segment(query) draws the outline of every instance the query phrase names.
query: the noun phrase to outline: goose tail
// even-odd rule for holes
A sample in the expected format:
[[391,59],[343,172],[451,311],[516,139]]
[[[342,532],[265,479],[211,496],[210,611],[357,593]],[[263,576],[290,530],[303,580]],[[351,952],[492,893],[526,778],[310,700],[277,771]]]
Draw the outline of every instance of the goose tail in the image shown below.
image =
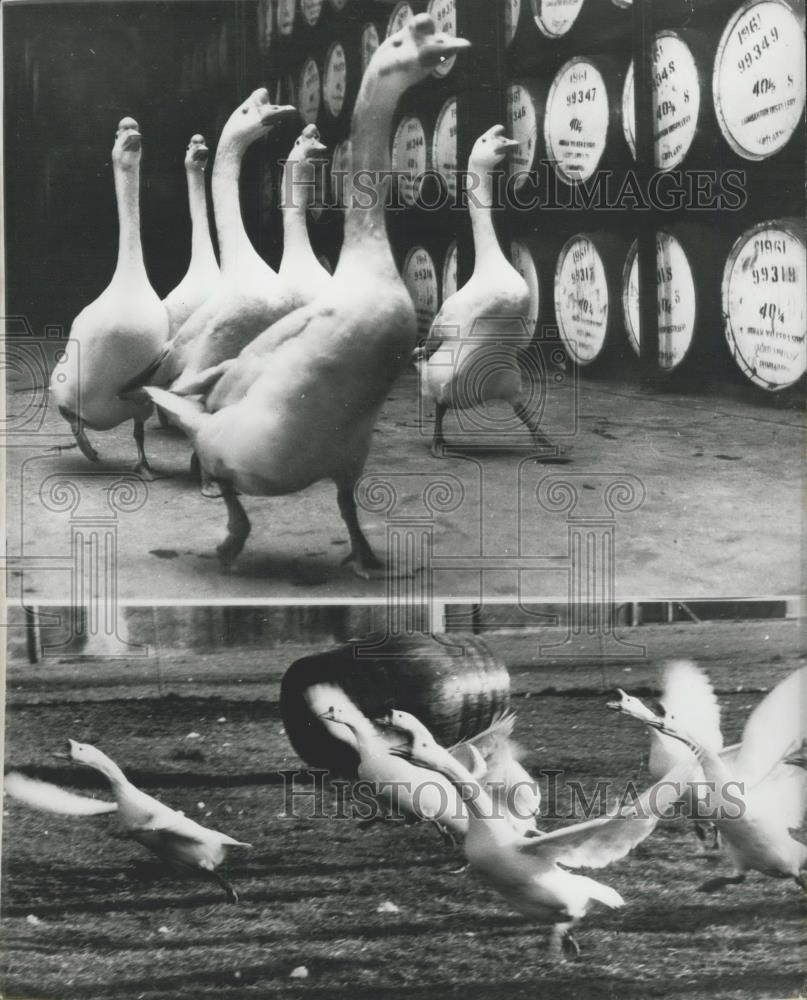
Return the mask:
[[167,390],[152,386],[144,386],[139,392],[145,394],[150,399],[171,418],[171,422],[179,426],[192,440],[197,434],[208,415],[201,400],[178,396]]
[[622,908],[625,905],[624,900],[620,894],[615,890],[608,886],[598,882],[593,879],[588,879],[588,888],[590,897],[599,902],[612,909]]
[[10,772],[4,778],[4,790],[6,794],[31,808],[46,812],[69,816],[92,816],[117,812],[117,804],[95,799],[70,792],[55,785],[25,776],[17,772]]

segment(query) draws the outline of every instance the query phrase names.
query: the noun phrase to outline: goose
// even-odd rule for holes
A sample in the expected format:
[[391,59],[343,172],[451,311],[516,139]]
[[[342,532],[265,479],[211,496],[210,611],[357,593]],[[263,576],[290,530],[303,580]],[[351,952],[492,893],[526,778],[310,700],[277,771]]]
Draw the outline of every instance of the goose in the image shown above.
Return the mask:
[[[624,899],[613,889],[589,877],[567,870],[581,867],[600,868],[622,858],[652,833],[659,819],[679,797],[694,772],[692,765],[679,765],[640,796],[633,805],[616,812],[535,837],[521,837],[495,807],[487,792],[468,770],[434,740],[417,740],[413,746],[394,749],[389,752],[411,763],[443,775],[457,788],[468,810],[468,828],[463,847],[470,868],[499,893],[509,905],[531,919],[552,926],[549,952],[551,960],[562,959],[565,949],[579,955],[579,947],[571,931],[584,916],[593,901],[614,909],[624,906]],[[471,744],[471,755],[481,759],[481,753]]]
[[[442,834],[463,836],[467,830],[467,813],[452,785],[441,776],[436,777],[390,754],[398,740],[383,728],[375,725],[355,704],[339,685],[323,684],[311,685],[305,699],[334,736],[345,741],[356,750],[359,757],[358,778],[371,786],[367,791],[379,810],[373,809],[369,821],[382,819],[389,815],[402,816],[410,822],[424,820],[434,824]],[[317,710],[327,703],[323,712]],[[368,805],[362,794],[361,801]]]
[[446,443],[443,433],[443,421],[448,409],[462,410],[478,407],[496,399],[510,404],[519,420],[527,427],[540,457],[556,461],[564,458],[540,430],[530,402],[530,387],[524,384],[518,354],[530,344],[533,334],[529,320],[530,294],[526,281],[504,256],[497,237],[492,216],[493,196],[492,174],[510,150],[520,144],[506,137],[504,126],[496,125],[477,139],[469,158],[468,175],[479,184],[467,193],[475,247],[474,272],[466,284],[446,300],[435,317],[427,339],[412,355],[418,369],[422,395],[435,403],[435,419],[431,451],[434,457],[441,457]]
[[[659,716],[674,727],[682,728],[697,738],[700,743],[727,762],[735,757],[740,744],[724,747],[720,718],[720,707],[708,676],[695,663],[685,660],[670,661],[663,667],[661,681],[662,690],[658,705],[660,711],[656,712],[644,705],[641,700],[618,688],[619,700],[608,703],[606,707],[650,721]],[[651,727],[650,732],[651,743],[648,766],[651,778],[658,781],[673,765],[689,758],[690,751],[678,741]],[[719,848],[719,839],[715,825],[696,820],[694,825],[696,834],[709,851]],[[701,788],[697,796],[699,806],[693,798],[687,802],[686,813],[693,817],[708,813],[706,790]],[[707,843],[707,830],[712,827],[712,843]]]
[[[284,166],[282,182],[282,199],[284,246],[279,272],[279,297],[288,304],[289,310],[300,308],[314,301],[326,290],[333,276],[322,266],[311,245],[307,224],[306,215],[314,194],[314,173],[318,160],[328,148],[320,141],[320,133],[314,124],[308,124],[297,139]],[[208,412],[214,412],[241,399],[251,383],[249,368],[245,380],[241,366],[229,377],[226,373],[234,364],[233,360],[226,361],[201,373],[196,381],[187,379],[173,389],[184,395],[205,391],[207,384],[213,384],[213,390],[204,402]],[[260,357],[263,342],[259,339],[246,346],[242,353],[252,359]]]
[[[504,814],[516,831],[523,835],[533,835],[537,832],[535,823],[540,813],[541,795],[539,785],[518,761],[518,748],[511,738],[516,714],[506,709],[482,732],[449,748],[449,752],[468,769],[474,778],[482,783],[498,810]],[[411,741],[432,739],[430,731],[416,716],[402,710],[392,709],[378,723],[403,731]],[[472,748],[478,751],[478,758],[482,760],[485,769],[478,769]]]
[[359,524],[354,488],[367,460],[376,419],[392,385],[405,368],[417,337],[414,306],[396,267],[386,231],[384,189],[390,170],[390,130],[395,108],[403,91],[429,76],[435,66],[470,43],[438,32],[430,15],[420,13],[378,47],[365,73],[355,104],[351,132],[353,178],[345,218],[344,244],[332,282],[315,302],[294,312],[264,332],[252,351],[241,354],[229,373],[250,385],[241,401],[207,414],[202,403],[147,385],[145,394],[169,412],[187,433],[203,467],[220,485],[228,513],[227,536],[217,550],[222,567],[228,570],[244,547],[251,525],[236,492],[259,496],[289,495],[327,478],[335,482],[339,509],[348,531],[351,549],[347,558],[357,575],[366,579],[384,574],[384,566],[374,553]]
[[288,304],[278,299],[278,275],[260,256],[254,248],[244,227],[240,204],[239,181],[242,160],[248,148],[258,139],[268,135],[277,124],[297,115],[296,108],[272,104],[267,89],[260,87],[235,109],[223,128],[216,153],[212,175],[212,194],[221,265],[220,277],[215,290],[187,319],[170,342],[168,353],[151,381],[158,385],[165,385],[238,354],[241,348],[269,324],[289,310]]
[[712,892],[744,881],[751,869],[775,878],[792,877],[803,889],[807,889],[807,878],[802,872],[807,866],[807,848],[792,837],[789,831],[800,826],[807,807],[807,775],[801,769],[787,766],[807,735],[807,667],[802,667],[777,684],[753,710],[745,725],[742,742],[733,759],[728,762],[686,729],[659,716],[647,717],[647,712],[635,713],[631,705],[619,707],[622,713],[631,716],[688,747],[697,757],[710,788],[714,818],[734,866],[734,875],[709,879],[698,888],[702,892]]
[[97,770],[108,780],[116,802],[109,803],[78,796],[45,782],[37,782],[20,775],[6,777],[5,788],[7,792],[27,805],[46,811],[67,815],[96,815],[115,812],[126,834],[162,859],[211,877],[224,889],[230,902],[236,903],[239,895],[218,870],[231,846],[249,848],[250,844],[238,841],[227,835],[203,826],[138,789],[126,778],[122,770],[110,757],[94,746],[69,739],[67,757],[75,763]]
[[186,151],[184,163],[186,173],[191,224],[191,255],[188,269],[179,283],[163,300],[169,319],[169,337],[173,337],[192,314],[214,293],[220,277],[219,267],[213,247],[210,232],[205,184],[205,171],[209,155],[209,151],[204,138],[201,134],[195,134],[191,138]]
[[119,239],[117,263],[112,279],[100,296],[84,308],[74,320],[62,359],[54,368],[50,382],[50,393],[62,417],[68,422],[81,452],[92,462],[98,462],[100,457],[87,438],[86,428],[99,431],[109,430],[129,420],[134,420],[134,436],[138,459],[134,470],[148,480],[153,477],[144,452],[144,423],[153,409],[147,400],[122,399],[119,394],[132,381],[146,377],[158,364],[169,333],[169,321],[165,307],[150,284],[144,263],[140,233],[139,185],[142,141],[138,123],[132,117],[124,117],[119,123],[112,152],[112,161],[119,222]]

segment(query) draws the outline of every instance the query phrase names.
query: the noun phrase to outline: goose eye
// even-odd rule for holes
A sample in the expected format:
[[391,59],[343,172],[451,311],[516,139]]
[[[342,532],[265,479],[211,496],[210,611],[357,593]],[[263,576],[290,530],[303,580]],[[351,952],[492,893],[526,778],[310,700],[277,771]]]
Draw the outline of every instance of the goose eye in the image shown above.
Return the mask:
[[246,114],[248,113],[248,109],[247,107],[243,107],[241,110],[242,114]]
[[397,47],[395,48],[401,47],[402,43],[402,39],[397,39],[393,41],[393,47]]

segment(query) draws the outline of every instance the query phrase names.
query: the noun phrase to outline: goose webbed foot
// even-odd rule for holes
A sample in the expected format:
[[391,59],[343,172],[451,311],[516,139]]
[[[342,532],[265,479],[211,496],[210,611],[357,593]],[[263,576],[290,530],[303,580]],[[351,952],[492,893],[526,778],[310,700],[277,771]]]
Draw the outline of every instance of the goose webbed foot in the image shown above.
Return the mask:
[[699,886],[697,891],[705,893],[711,893],[719,891],[730,885],[740,884],[745,881],[746,876],[742,873],[734,876],[721,876],[713,878],[707,880]]
[[100,462],[100,458],[99,454],[90,443],[87,437],[84,429],[80,422],[71,423],[71,429],[76,441],[77,446],[85,457],[90,461],[94,463]]
[[434,430],[430,449],[431,455],[436,458],[442,458],[444,455],[444,450],[446,443],[443,433],[443,421],[448,408],[445,404],[436,403]]
[[807,895],[807,872],[801,872],[793,878],[795,882],[802,890]]
[[200,492],[203,497],[211,499],[217,499],[222,497],[222,491],[220,485],[206,474],[203,474],[201,483]]
[[522,401],[517,401],[512,404],[515,414],[529,431],[536,451],[536,461],[547,464],[566,464],[572,462],[571,450],[552,443],[540,429],[539,422]]
[[716,824],[712,823],[705,823],[695,822],[695,832],[701,843],[705,853],[713,853],[720,850],[720,841],[719,832]]
[[550,961],[565,961],[566,956],[577,957],[580,953],[580,948],[578,943],[571,932],[574,922],[554,923],[551,933],[549,952]]
[[212,877],[225,891],[228,901],[234,904],[238,903],[239,897],[235,889],[229,881],[216,870],[211,870],[210,873]]
[[361,578],[367,580],[383,578],[386,574],[385,564],[376,556],[360,527],[352,482],[351,484],[337,487],[337,498],[339,509],[348,531],[351,544],[351,551],[342,564],[351,564],[354,573]]
[[232,484],[220,482],[221,493],[226,505],[228,514],[227,535],[223,542],[216,549],[217,554],[222,570],[226,571],[230,569],[234,561],[243,549],[251,529],[249,520]]
[[144,422],[135,420],[133,434],[137,449],[137,462],[133,468],[134,472],[146,481],[153,481],[155,477],[146,457],[144,449],[145,431]]

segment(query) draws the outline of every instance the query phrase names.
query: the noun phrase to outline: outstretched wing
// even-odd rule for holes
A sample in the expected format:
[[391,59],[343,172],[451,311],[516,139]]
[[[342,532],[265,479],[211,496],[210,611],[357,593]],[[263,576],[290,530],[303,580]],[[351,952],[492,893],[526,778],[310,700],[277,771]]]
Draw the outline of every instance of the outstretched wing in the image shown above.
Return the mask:
[[69,816],[92,816],[106,814],[117,811],[117,804],[79,795],[52,784],[28,777],[17,772],[10,772],[4,778],[4,790],[6,794],[31,808],[50,813]]
[[625,856],[653,832],[659,820],[686,791],[688,782],[693,778],[697,767],[694,755],[690,763],[676,765],[659,781],[645,791],[634,804],[616,813],[581,823],[535,838],[526,839],[518,844],[521,851],[538,856],[548,863],[556,863],[572,868],[601,868]]
[[798,748],[807,735],[807,665],[793,672],[778,684],[773,689],[756,707],[749,717],[744,730],[742,744],[736,759],[735,774],[749,786],[753,786],[764,779],[777,765],[784,756]]

